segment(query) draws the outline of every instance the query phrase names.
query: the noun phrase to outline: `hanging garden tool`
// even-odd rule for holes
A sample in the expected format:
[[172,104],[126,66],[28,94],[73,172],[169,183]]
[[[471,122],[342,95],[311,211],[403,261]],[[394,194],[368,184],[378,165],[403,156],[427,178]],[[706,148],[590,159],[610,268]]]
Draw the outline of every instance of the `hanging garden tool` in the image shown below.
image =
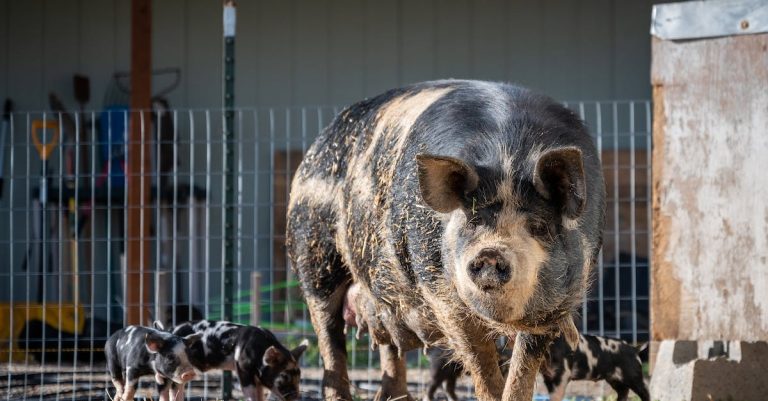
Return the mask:
[[[41,160],[42,165],[41,170],[42,175],[40,181],[39,194],[38,196],[40,204],[41,214],[41,233],[40,265],[39,288],[40,292],[38,296],[39,300],[43,301],[45,266],[44,258],[48,253],[48,246],[46,238],[47,228],[47,216],[48,182],[49,178],[47,161],[49,157],[58,144],[60,135],[58,122],[54,120],[33,120],[31,126],[31,135],[34,146]],[[47,133],[50,133],[50,138],[47,138]]]

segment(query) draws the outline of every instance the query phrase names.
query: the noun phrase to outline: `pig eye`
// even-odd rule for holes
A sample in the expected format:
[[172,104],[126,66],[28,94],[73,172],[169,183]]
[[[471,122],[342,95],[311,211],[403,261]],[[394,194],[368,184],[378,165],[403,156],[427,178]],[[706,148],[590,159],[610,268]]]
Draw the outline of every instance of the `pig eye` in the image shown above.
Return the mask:
[[497,203],[487,204],[467,211],[468,220],[467,225],[472,228],[483,225],[484,226],[493,225],[497,217],[503,206],[501,202],[495,202]]
[[482,219],[477,209],[473,208],[465,208],[466,222],[466,227],[470,229],[474,229],[475,228],[482,223]]

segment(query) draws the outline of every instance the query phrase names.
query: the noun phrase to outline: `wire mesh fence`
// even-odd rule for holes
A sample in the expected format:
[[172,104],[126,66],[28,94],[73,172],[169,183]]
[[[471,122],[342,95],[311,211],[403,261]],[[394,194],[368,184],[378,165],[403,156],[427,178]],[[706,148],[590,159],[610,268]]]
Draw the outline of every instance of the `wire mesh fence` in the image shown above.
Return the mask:
[[[14,113],[5,121],[6,139],[1,141],[0,234],[0,384],[9,400],[106,399],[111,388],[104,365],[103,347],[108,335],[124,325],[125,308],[140,307],[144,325],[156,319],[172,325],[195,319],[221,319],[224,309],[224,252],[229,239],[235,248],[233,308],[235,321],[267,327],[291,348],[304,338],[313,339],[312,327],[288,261],[284,245],[285,217],[292,175],[312,141],[339,111],[336,107],[256,108],[234,110],[236,141],[233,156],[236,163],[235,204],[224,204],[225,154],[222,110],[168,110],[161,107],[141,113],[117,107],[100,112],[74,113]],[[579,326],[583,332],[618,337],[634,342],[647,341],[650,238],[650,102],[644,101],[568,103],[587,122],[601,152],[608,194],[608,204],[603,251],[591,290],[585,298]],[[126,269],[127,222],[129,205],[126,177],[130,153],[126,134],[131,112],[154,122],[152,132],[143,133],[149,152],[136,156],[149,161],[147,204],[150,248],[145,272],[153,278],[139,289],[147,305],[126,305]],[[348,341],[352,383],[364,399],[379,387],[378,353],[371,350],[365,337],[357,340],[351,332]],[[320,359],[315,346],[303,358],[303,397],[319,399]],[[187,395],[213,400],[221,397],[221,374],[212,372],[191,383]],[[408,354],[410,389],[415,394],[423,393],[429,363],[419,351]],[[227,238],[223,217],[230,206],[235,212],[234,238]],[[151,377],[146,379],[139,394],[154,397]],[[473,391],[467,384],[460,393],[470,397]]]

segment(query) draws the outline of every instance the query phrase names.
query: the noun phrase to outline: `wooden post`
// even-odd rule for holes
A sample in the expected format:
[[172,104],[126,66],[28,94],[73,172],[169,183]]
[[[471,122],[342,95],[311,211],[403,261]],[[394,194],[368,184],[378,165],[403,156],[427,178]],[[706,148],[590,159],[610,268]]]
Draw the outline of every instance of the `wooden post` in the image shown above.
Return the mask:
[[126,324],[145,324],[150,315],[148,307],[151,293],[151,273],[149,268],[150,254],[149,240],[150,216],[149,203],[151,178],[146,175],[150,172],[150,149],[148,140],[151,136],[151,119],[149,114],[151,93],[151,0],[132,0],[131,17],[131,92],[130,105],[131,109],[128,151],[127,194],[128,207],[126,220],[128,237],[126,247],[127,266],[126,273]]
[[651,277],[651,328],[652,340],[651,357],[656,351],[650,388],[650,399],[661,401],[696,400],[764,400],[768,390],[768,309],[766,305],[768,282],[768,206],[768,181],[764,178],[768,167],[768,90],[768,23],[764,17],[768,9],[764,0],[690,1],[655,5],[652,21],[653,146],[653,253]]

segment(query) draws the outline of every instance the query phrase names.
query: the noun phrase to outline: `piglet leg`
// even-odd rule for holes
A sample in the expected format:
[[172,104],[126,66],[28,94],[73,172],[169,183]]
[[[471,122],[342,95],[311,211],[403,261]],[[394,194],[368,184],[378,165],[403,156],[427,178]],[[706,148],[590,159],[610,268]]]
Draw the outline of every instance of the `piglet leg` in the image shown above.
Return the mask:
[[134,396],[137,389],[138,382],[138,378],[134,380],[130,380],[126,383],[124,391],[121,397],[123,401],[132,401],[134,400]]
[[243,393],[245,401],[264,401],[264,391],[263,387],[259,384],[252,384],[254,385],[249,385],[242,388]]
[[157,386],[160,401],[170,401],[170,389],[172,384],[171,380],[167,379],[158,373],[155,374],[155,379]]
[[185,399],[185,389],[186,383],[181,384],[175,383],[174,383],[171,389],[171,401],[184,401]]
[[112,379],[113,385],[114,385],[116,390],[115,395],[113,399],[113,401],[121,401],[123,396],[124,388],[123,382],[116,379]]

